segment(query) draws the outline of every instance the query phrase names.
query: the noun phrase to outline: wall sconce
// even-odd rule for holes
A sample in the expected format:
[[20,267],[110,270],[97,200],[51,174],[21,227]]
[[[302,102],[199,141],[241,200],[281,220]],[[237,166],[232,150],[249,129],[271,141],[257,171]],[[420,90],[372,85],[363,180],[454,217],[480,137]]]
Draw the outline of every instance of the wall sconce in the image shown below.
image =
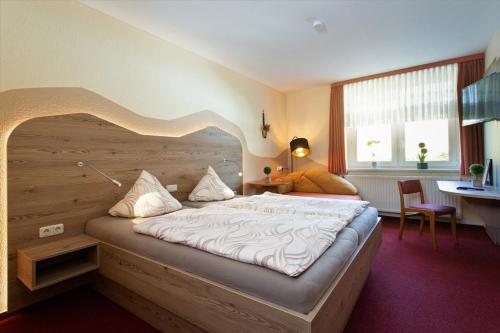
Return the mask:
[[86,162],[81,161],[77,162],[78,167],[82,168],[86,166],[94,170],[101,175],[107,179],[116,186],[119,187],[123,186],[122,185],[122,183],[112,178],[102,171],[101,171],[91,164],[87,162]]
[[294,157],[301,158],[305,157],[310,154],[310,149],[308,141],[306,138],[299,138],[295,136],[290,142],[291,160],[291,170],[293,173],[293,165]]
[[264,139],[267,138],[267,133],[269,132],[270,128],[270,124],[266,124],[265,119],[265,113],[263,109],[262,114],[262,123],[261,128],[262,136]]
[[236,161],[232,160],[231,160],[224,158],[223,161],[225,166],[227,166],[229,162],[230,163],[231,163],[237,166],[238,168],[238,176],[241,177],[243,176],[241,175],[243,175],[239,165]]

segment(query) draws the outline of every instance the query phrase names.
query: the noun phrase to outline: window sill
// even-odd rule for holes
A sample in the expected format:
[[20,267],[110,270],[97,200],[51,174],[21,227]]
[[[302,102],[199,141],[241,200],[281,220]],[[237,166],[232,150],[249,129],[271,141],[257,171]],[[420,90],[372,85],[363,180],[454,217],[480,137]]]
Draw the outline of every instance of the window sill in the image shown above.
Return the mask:
[[348,175],[364,175],[371,174],[369,175],[378,174],[385,175],[418,176],[432,176],[441,175],[449,177],[460,177],[460,171],[457,169],[424,169],[402,168],[385,168],[379,167],[377,168],[358,168],[348,169]]

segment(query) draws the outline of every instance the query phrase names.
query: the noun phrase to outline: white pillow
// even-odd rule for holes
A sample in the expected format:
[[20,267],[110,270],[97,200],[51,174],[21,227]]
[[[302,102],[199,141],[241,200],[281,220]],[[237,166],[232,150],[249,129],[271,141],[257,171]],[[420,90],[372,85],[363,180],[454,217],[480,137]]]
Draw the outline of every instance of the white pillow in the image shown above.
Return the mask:
[[230,199],[235,196],[234,192],[222,181],[211,166],[209,166],[207,173],[200,181],[188,197],[190,201],[217,201]]
[[109,210],[109,214],[113,216],[127,217],[131,218],[136,217],[150,217],[172,212],[182,208],[181,203],[177,200],[164,188],[157,178],[146,171],[144,169],[141,174],[133,186],[125,196],[125,197]]

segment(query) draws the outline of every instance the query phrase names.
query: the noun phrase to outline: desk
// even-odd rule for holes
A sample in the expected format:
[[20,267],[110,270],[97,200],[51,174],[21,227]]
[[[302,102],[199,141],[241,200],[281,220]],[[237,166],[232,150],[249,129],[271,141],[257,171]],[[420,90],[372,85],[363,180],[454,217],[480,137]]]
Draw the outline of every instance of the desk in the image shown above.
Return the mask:
[[495,244],[500,245],[500,187],[484,186],[482,191],[472,189],[466,190],[460,190],[456,187],[472,187],[471,181],[437,181],[437,184],[440,191],[453,195],[462,197],[470,204],[477,208],[477,212],[485,224],[485,228],[489,236]]

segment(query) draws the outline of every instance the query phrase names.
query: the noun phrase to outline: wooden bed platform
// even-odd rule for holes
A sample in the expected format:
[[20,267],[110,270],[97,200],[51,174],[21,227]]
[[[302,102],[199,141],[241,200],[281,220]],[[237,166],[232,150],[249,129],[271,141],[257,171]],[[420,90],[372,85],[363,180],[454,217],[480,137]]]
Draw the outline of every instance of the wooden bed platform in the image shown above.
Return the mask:
[[200,277],[160,263],[107,243],[101,243],[101,264],[98,279],[95,285],[98,291],[155,327],[163,331],[198,332],[330,332],[342,332],[369,273],[372,262],[381,242],[381,226],[379,218],[367,237],[351,257],[329,289],[310,313],[304,314],[294,311]]

